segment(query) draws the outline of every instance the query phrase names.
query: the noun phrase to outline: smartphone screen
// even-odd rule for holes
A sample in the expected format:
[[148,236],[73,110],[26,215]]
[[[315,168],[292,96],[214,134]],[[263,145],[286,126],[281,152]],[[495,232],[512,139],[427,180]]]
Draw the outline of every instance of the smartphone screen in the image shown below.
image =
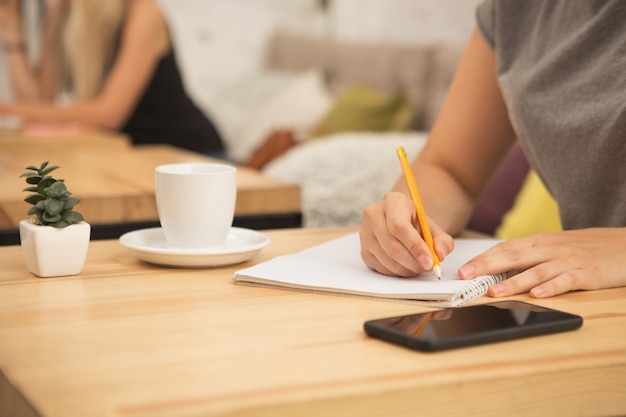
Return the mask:
[[365,332],[370,336],[421,351],[434,351],[553,333],[576,329],[582,326],[583,320],[580,316],[519,301],[503,301],[486,304],[470,306],[367,321],[364,325]]

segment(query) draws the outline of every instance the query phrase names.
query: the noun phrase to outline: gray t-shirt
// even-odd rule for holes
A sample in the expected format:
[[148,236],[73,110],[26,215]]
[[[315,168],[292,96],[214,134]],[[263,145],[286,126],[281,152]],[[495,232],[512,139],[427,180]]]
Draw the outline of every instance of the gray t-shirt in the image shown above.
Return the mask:
[[498,78],[514,129],[532,167],[536,170],[558,202],[563,228],[568,229],[602,226],[626,226],[626,0],[487,0],[477,8],[477,20],[480,31],[496,53]]

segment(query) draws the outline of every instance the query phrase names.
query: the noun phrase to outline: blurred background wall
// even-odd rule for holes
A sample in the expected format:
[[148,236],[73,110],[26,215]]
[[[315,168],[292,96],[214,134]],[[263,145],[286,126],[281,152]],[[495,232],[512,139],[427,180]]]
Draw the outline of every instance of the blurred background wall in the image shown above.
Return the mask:
[[177,42],[178,56],[184,67],[188,84],[192,91],[197,87],[206,90],[206,85],[215,85],[217,95],[220,89],[248,74],[256,73],[261,68],[268,38],[277,30],[348,41],[406,45],[436,42],[454,43],[465,42],[474,25],[474,10],[479,0],[239,0],[160,0],[170,19]]

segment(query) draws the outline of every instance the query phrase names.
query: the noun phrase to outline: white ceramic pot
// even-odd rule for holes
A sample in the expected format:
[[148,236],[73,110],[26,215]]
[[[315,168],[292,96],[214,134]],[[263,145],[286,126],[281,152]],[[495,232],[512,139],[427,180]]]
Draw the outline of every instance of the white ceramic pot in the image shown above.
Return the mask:
[[19,225],[21,244],[27,267],[32,274],[42,277],[49,277],[75,275],[81,272],[86,258],[89,242],[91,229],[89,224],[84,221],[64,228],[37,225],[28,220],[22,220]]

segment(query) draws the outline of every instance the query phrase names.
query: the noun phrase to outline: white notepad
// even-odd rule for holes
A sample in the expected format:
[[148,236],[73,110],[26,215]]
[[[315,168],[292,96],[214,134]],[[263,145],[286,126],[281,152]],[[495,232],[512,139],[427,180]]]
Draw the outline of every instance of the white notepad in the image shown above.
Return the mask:
[[360,256],[360,245],[357,233],[352,233],[296,253],[277,257],[266,262],[235,272],[233,279],[235,283],[259,286],[370,297],[444,307],[456,307],[486,294],[488,287],[513,275],[512,272],[489,276],[484,276],[471,280],[461,280],[456,272],[465,262],[498,243],[497,239],[455,239],[455,250],[442,261],[442,279],[438,280],[432,271],[413,278],[402,278],[385,276],[369,269],[363,262]]

